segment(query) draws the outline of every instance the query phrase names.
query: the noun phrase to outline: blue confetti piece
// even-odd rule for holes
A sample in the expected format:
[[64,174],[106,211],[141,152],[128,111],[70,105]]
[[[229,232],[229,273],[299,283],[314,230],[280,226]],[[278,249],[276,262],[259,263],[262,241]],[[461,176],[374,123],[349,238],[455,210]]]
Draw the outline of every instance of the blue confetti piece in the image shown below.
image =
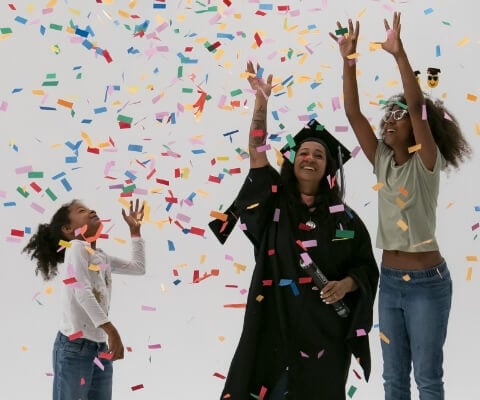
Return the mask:
[[66,157],[65,158],[65,162],[69,164],[73,163],[77,163],[77,161],[78,161],[76,156],[68,156]]
[[12,94],[17,93],[23,91],[23,88],[15,88],[12,90]]
[[232,40],[236,37],[232,34],[224,33],[217,33],[217,38],[223,39],[222,38],[230,40]]
[[266,10],[268,11],[273,10],[273,4],[259,4],[259,10]]
[[40,33],[43,37],[45,34],[46,30],[45,26],[41,25],[40,26]]
[[51,178],[52,180],[56,180],[64,176],[66,176],[66,173],[64,172],[60,172],[60,173],[56,175]]
[[97,114],[103,113],[107,112],[107,107],[97,107],[99,108],[94,108],[94,113]]
[[84,40],[82,43],[83,46],[89,50],[93,48],[93,46],[92,42],[88,41],[89,40]]
[[319,82],[312,82],[310,85],[311,89],[313,89],[317,88],[320,84]]
[[193,192],[186,198],[189,200],[192,202],[193,202],[193,200],[196,196],[197,194],[194,192]]
[[193,149],[192,152],[194,154],[203,154],[207,152],[203,149]]
[[42,106],[38,107],[42,110],[50,111],[54,111],[57,109],[54,107]]
[[67,192],[71,191],[72,189],[71,185],[69,183],[66,178],[62,178],[60,182],[61,182]]
[[168,250],[171,251],[175,251],[175,247],[173,242],[170,240],[168,240]]
[[75,30],[75,34],[82,37],[87,38],[89,34],[89,32],[85,30],[79,29],[81,28],[76,28]]
[[166,4],[164,3],[154,3],[153,6],[154,9],[166,9]]
[[2,204],[6,207],[9,207],[16,206],[16,202],[6,202]]
[[474,210],[478,212],[480,212],[480,206],[474,206]]
[[291,286],[292,291],[294,295],[294,296],[298,296],[299,295],[299,291],[297,286],[295,282],[293,281],[292,281],[290,286]]
[[167,212],[170,211],[171,207],[172,209],[173,203],[169,202],[167,205],[166,210]]
[[90,119],[83,119],[82,118],[81,123],[88,124],[89,124],[93,121]]
[[293,281],[290,279],[281,279],[279,283],[279,286],[289,286],[291,285]]
[[22,24],[26,24],[28,20],[25,18],[18,16],[16,16],[14,20],[17,22],[21,23]]
[[181,283],[181,280],[179,279],[175,279],[177,280],[173,281],[174,285],[177,285]]
[[129,144],[128,147],[128,151],[141,152],[143,151],[143,146],[141,145]]
[[170,116],[170,121],[172,125],[175,124],[176,124],[176,119],[175,114],[173,111]]
[[284,86],[290,81],[293,79],[293,75],[290,75],[290,76],[285,79],[285,80],[280,83]]
[[272,115],[274,119],[278,121],[279,119],[278,112],[276,111],[272,111]]
[[428,15],[434,12],[433,8],[428,8],[424,10],[424,14],[427,15]]
[[24,231],[26,234],[30,234],[31,232],[31,227],[26,227],[25,226]]
[[125,174],[129,179],[133,181],[137,179],[136,175],[134,174],[130,171],[126,171]]
[[265,68],[262,67],[258,68],[256,75],[257,78],[261,78],[263,77],[264,69]]
[[441,49],[440,45],[436,45],[435,51],[436,55],[436,57],[440,57],[441,55]]

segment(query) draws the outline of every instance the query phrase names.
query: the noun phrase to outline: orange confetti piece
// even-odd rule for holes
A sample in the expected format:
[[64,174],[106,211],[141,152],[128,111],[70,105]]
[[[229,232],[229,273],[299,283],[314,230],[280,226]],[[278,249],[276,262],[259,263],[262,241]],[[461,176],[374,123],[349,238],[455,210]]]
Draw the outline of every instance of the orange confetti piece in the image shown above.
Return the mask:
[[478,257],[476,256],[466,256],[466,260],[470,262],[478,262]]
[[467,271],[466,278],[467,281],[471,281],[472,277],[473,269],[472,267],[468,267]]
[[384,333],[380,332],[379,335],[381,340],[387,344],[390,344],[390,340]]
[[412,146],[408,147],[408,151],[410,154],[420,150],[421,148],[421,144],[419,144]]
[[373,186],[372,189],[376,191],[380,190],[384,185],[382,182],[379,182]]
[[407,231],[408,230],[408,226],[404,221],[400,219],[400,220],[397,221],[397,226],[399,226],[403,231]]
[[411,280],[410,276],[407,274],[405,274],[402,278],[403,280],[407,282]]
[[475,96],[477,95],[471,93],[467,93],[466,98],[466,99],[470,101],[475,102],[478,100],[478,96]]
[[244,308],[246,307],[246,303],[234,303],[230,304],[224,304],[224,308],[238,308],[236,309]]
[[70,102],[62,99],[58,99],[57,102],[57,104],[71,109],[72,107],[73,109],[73,102]]
[[214,211],[213,210],[210,212],[210,216],[216,219],[220,220],[224,222],[227,221],[228,217],[228,215],[220,212]]

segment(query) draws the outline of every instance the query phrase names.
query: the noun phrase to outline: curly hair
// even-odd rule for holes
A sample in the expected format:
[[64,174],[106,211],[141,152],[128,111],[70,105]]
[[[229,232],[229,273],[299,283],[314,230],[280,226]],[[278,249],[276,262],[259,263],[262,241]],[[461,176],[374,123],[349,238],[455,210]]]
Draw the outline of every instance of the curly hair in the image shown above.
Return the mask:
[[[472,156],[472,150],[469,144],[465,138],[462,132],[457,119],[448,111],[441,100],[429,98],[428,94],[424,93],[427,118],[433,137],[441,153],[445,159],[447,169],[452,167],[458,169],[461,163]],[[393,106],[399,102],[406,104],[405,94],[401,93],[389,98],[383,109],[390,110]],[[380,126],[382,130],[385,123],[382,119]]]
[[62,227],[70,223],[70,207],[78,200],[72,200],[70,203],[64,204],[55,212],[49,224],[45,223],[38,226],[37,231],[30,239],[26,246],[23,248],[22,253],[26,253],[30,255],[30,260],[37,259],[35,272],[37,276],[39,272],[44,280],[50,280],[58,274],[57,264],[64,262],[64,251],[58,251],[59,246],[58,244],[60,240],[68,240],[64,235],[62,231]]

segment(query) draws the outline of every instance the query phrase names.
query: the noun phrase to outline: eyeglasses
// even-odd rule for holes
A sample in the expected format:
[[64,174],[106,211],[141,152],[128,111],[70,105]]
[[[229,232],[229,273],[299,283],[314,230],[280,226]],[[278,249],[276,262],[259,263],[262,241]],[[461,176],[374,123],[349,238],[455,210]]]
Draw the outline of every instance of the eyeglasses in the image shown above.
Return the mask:
[[395,110],[391,110],[387,111],[383,117],[383,121],[386,122],[391,118],[392,116],[395,121],[398,121],[405,117],[405,116],[408,112],[407,110],[403,109],[399,109]]

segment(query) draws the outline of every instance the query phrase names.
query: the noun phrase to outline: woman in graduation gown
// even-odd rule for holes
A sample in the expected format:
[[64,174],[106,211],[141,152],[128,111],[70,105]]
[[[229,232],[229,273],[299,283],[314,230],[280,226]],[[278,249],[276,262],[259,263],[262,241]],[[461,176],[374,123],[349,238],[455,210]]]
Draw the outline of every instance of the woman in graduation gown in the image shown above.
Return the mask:
[[[235,201],[227,211],[228,221],[213,220],[209,225],[223,244],[239,217],[244,227],[244,232],[254,246],[255,266],[249,291],[241,338],[232,361],[221,398],[235,400],[261,399],[330,400],[345,399],[346,385],[352,354],[358,359],[367,381],[370,373],[370,353],[368,335],[372,325],[372,313],[378,280],[378,268],[373,255],[369,234],[360,218],[342,202],[343,193],[335,179],[337,170],[350,156],[349,152],[314,119],[294,137],[288,137],[288,143],[282,150],[284,160],[280,174],[270,165],[265,154],[267,105],[272,86],[272,75],[265,80],[258,75],[251,61],[246,66],[251,87],[257,90],[249,138],[250,171]],[[314,285],[311,278],[300,266],[301,259],[305,262],[313,261],[328,279],[328,284],[320,291]],[[347,318],[338,314],[332,304],[342,301],[349,311]],[[339,162],[334,156],[339,153]]]

